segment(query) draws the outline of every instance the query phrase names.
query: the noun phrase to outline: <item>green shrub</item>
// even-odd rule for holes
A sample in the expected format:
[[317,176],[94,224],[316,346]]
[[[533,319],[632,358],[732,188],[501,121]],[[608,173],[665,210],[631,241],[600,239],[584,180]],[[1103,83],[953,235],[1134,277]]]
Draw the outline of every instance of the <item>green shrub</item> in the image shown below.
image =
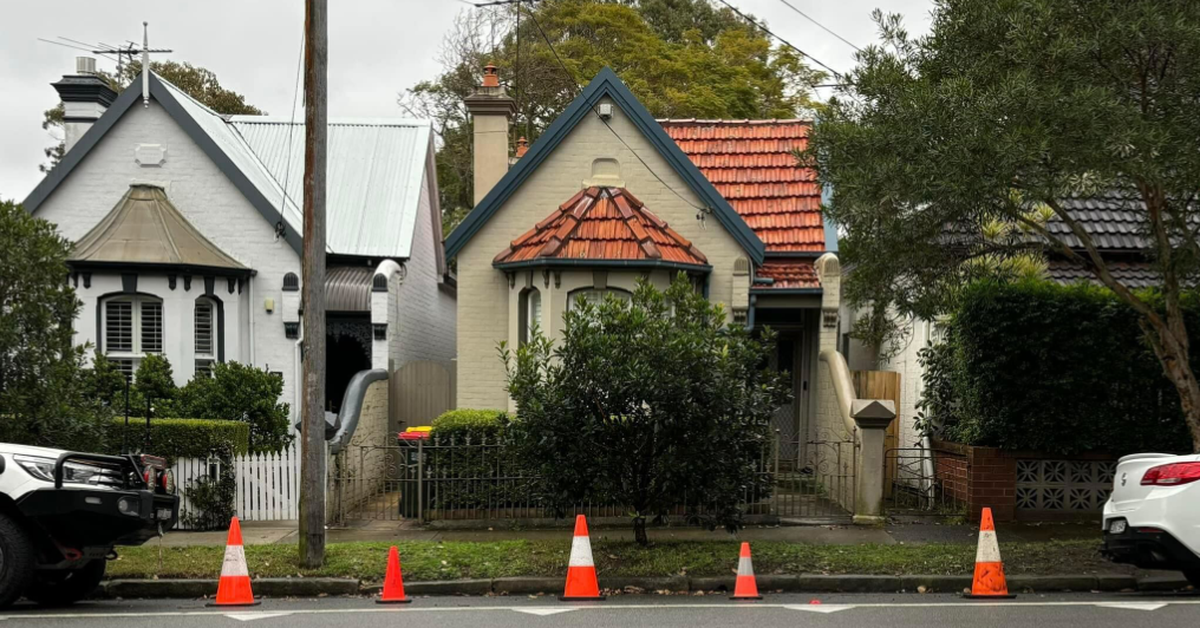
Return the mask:
[[143,401],[143,406],[146,399],[151,400],[152,407],[158,407],[168,403],[175,398],[178,389],[174,382],[173,370],[169,361],[166,357],[160,354],[151,354],[143,358],[136,371],[134,379],[134,387]]
[[[1137,314],[1107,290],[1089,285],[1064,286],[1042,281],[1008,283],[989,281],[969,285],[948,328],[944,346],[923,351],[925,390],[921,405],[921,424],[945,438],[968,444],[1069,454],[1088,451],[1103,451],[1119,454],[1141,451],[1190,451],[1190,437],[1179,406],[1179,398],[1144,339]],[[1189,329],[1200,330],[1200,300],[1193,294],[1185,302]],[[1200,365],[1197,346],[1193,343],[1193,363]]]
[[186,486],[181,488],[190,505],[190,509],[182,518],[183,522],[189,529],[198,530],[226,529],[235,513],[236,481],[231,450],[228,446],[220,448],[211,455],[219,461],[219,470],[217,475],[206,475],[193,480]]
[[[162,456],[172,460],[180,458],[207,458],[227,449],[239,454],[248,452],[249,427],[246,423],[238,421],[195,419],[167,419],[153,418],[150,423],[149,444],[146,453]],[[123,418],[114,418],[108,440],[110,452],[117,453],[124,441],[131,452],[142,449],[146,436],[145,418],[131,418],[127,429]]]
[[249,447],[252,452],[277,452],[292,443],[293,431],[288,419],[290,405],[279,401],[283,387],[282,378],[267,371],[235,362],[213,364],[211,376],[198,375],[179,391],[172,407],[176,415],[207,419],[241,421],[249,424]]
[[432,438],[441,439],[447,437],[453,437],[457,439],[470,436],[473,440],[477,437],[495,437],[502,434],[508,422],[506,412],[498,410],[458,409],[445,412],[432,421]]

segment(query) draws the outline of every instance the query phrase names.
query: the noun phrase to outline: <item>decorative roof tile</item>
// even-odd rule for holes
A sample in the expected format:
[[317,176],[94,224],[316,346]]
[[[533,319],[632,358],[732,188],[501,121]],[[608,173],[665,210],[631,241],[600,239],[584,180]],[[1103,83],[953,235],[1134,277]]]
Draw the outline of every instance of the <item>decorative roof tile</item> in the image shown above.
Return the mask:
[[799,120],[674,120],[659,120],[668,134],[765,244],[767,252],[818,252],[826,250],[824,226],[820,211],[821,191],[814,168],[799,166],[794,152],[806,149],[810,122]]
[[814,267],[814,260],[810,258],[772,258],[765,261],[757,270],[756,275],[757,279],[771,279],[771,283],[764,285],[760,284],[755,286],[756,289],[817,289],[821,287],[819,279]]
[[520,263],[549,263],[581,260],[707,267],[707,259],[693,244],[644,207],[638,199],[623,188],[605,187],[591,187],[576,194],[533,228],[515,240],[492,261],[495,266],[504,267]]

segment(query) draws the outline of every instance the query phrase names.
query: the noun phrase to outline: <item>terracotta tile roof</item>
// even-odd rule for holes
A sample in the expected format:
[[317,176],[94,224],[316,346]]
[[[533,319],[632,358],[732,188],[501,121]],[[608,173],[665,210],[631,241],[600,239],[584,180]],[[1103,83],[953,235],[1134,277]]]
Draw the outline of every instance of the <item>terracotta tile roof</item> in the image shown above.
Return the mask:
[[774,280],[772,284],[755,284],[754,289],[777,289],[820,288],[820,282],[814,267],[814,260],[809,258],[795,258],[777,259],[773,258],[767,260],[757,269],[756,278],[765,278]]
[[667,133],[762,240],[769,252],[801,251],[818,252],[825,250],[824,226],[820,211],[821,191],[814,169],[798,166],[793,151],[805,149],[811,122],[799,120],[716,120],[674,119],[659,121]]
[[493,264],[501,267],[520,262],[566,260],[624,261],[701,266],[707,265],[707,259],[695,246],[643,206],[639,200],[623,188],[593,187],[579,192],[531,229],[515,240],[493,260]]

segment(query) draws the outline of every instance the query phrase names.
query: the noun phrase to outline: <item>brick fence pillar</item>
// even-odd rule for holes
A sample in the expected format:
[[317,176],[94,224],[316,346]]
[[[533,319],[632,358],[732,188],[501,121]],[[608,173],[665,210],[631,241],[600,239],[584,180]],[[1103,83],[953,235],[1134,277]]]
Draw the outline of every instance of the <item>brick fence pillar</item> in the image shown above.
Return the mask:
[[967,466],[968,487],[967,494],[970,520],[978,522],[982,508],[991,507],[995,521],[1015,521],[1016,499],[1016,459],[995,448],[974,446],[968,449]]

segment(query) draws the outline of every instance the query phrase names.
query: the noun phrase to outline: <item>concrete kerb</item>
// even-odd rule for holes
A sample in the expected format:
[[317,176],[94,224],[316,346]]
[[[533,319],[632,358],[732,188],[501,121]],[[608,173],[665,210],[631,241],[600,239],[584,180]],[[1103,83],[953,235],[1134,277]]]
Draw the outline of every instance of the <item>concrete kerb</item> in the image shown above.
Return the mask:
[[[764,574],[757,576],[759,589],[765,593],[876,593],[917,592],[921,586],[928,592],[959,592],[971,585],[970,576],[918,575],[897,576],[875,575]],[[1015,575],[1008,578],[1010,589],[1017,592],[1105,591],[1172,591],[1188,588],[1188,582],[1182,577],[1149,577],[1140,579],[1124,575]],[[557,577],[510,577],[506,578],[442,581],[414,581],[405,583],[406,593],[415,596],[551,595],[561,592],[564,579]],[[103,582],[93,597],[132,599],[190,599],[215,596],[218,580],[177,579],[173,580],[112,580]],[[252,580],[255,594],[270,597],[316,597],[320,596],[377,595],[381,585],[347,578],[264,578]],[[734,577],[602,577],[600,583],[602,589],[632,593],[669,593],[727,592],[733,589]]]

